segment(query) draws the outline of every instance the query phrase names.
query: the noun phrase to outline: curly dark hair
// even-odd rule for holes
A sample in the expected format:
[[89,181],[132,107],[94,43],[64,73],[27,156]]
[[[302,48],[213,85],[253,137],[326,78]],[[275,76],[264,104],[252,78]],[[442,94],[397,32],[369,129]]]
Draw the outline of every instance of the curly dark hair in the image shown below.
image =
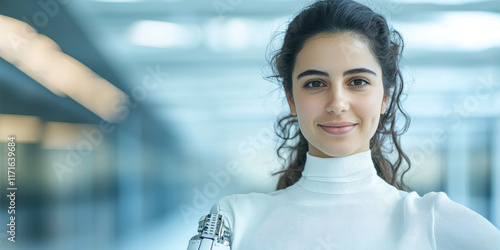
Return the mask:
[[[288,99],[292,97],[292,73],[297,55],[307,40],[319,34],[352,33],[357,35],[367,42],[372,53],[381,67],[384,92],[384,97],[390,97],[389,105],[385,113],[381,115],[377,129],[374,135],[370,140],[371,155],[378,175],[388,183],[400,190],[411,190],[408,186],[404,184],[403,178],[411,166],[410,160],[401,147],[400,136],[406,132],[410,123],[410,118],[402,108],[401,99],[404,83],[400,67],[404,42],[399,32],[389,27],[385,18],[368,7],[350,0],[324,0],[313,3],[300,12],[288,25],[281,48],[274,52],[270,64],[274,73],[267,78],[276,79],[285,92]],[[277,186],[277,190],[286,188],[292,185],[301,178],[305,163],[308,150],[308,142],[301,132],[298,123],[298,119],[293,115],[287,114],[278,118],[275,131],[282,142],[277,150],[277,155],[283,162],[283,168],[272,176],[281,174]],[[394,152],[394,147],[397,151],[397,159],[393,164],[385,155]],[[404,126],[400,129],[396,125],[400,113],[404,119]],[[393,145],[388,149],[383,145],[388,138]],[[402,167],[404,160],[407,164],[407,168]]]

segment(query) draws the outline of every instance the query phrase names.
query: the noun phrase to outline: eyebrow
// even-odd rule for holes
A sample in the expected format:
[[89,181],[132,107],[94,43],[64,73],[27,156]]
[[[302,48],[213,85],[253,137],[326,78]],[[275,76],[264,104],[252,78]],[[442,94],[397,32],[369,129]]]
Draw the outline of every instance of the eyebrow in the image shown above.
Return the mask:
[[[368,73],[377,76],[377,74],[373,71],[366,68],[354,68],[356,69],[351,69],[344,72],[343,75],[344,76],[360,73]],[[313,75],[317,75],[329,77],[329,74],[325,72],[317,70],[306,70],[298,75],[297,78],[298,79],[299,79],[306,76]]]

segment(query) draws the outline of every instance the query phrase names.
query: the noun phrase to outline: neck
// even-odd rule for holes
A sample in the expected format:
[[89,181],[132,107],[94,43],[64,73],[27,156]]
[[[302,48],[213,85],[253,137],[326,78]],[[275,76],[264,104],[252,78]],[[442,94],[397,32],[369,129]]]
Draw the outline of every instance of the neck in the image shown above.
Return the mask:
[[377,177],[375,168],[371,156],[371,150],[366,151],[344,157],[332,158],[322,158],[313,156],[307,153],[306,157],[306,161],[301,179],[296,184],[305,189],[313,192],[331,194],[346,194],[358,192],[368,189],[371,184],[374,177]]

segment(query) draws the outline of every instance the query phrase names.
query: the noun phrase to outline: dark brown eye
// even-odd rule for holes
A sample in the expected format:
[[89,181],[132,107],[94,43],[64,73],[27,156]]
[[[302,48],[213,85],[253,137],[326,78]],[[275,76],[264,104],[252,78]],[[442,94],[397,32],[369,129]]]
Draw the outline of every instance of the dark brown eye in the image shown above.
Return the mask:
[[324,84],[322,82],[318,81],[310,81],[312,82],[308,82],[305,86],[305,87],[314,88],[318,88],[324,86]]
[[362,79],[355,79],[351,81],[349,85],[351,85],[357,87],[363,87],[369,84],[366,80]]

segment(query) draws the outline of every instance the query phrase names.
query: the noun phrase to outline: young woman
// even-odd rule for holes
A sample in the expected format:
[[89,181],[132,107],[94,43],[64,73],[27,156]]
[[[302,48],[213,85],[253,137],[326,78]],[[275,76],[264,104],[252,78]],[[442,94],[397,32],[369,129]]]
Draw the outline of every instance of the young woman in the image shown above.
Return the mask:
[[[445,193],[432,192],[421,197],[415,192],[407,192],[403,180],[403,162],[411,163],[400,147],[399,137],[408,127],[408,119],[402,131],[397,131],[396,123],[397,113],[407,118],[401,107],[400,98],[404,85],[399,66],[403,43],[398,32],[389,28],[385,19],[365,6],[350,0],[327,0],[314,3],[302,11],[288,26],[281,49],[275,55],[272,61],[276,74],[285,91],[291,114],[279,120],[278,133],[284,141],[277,153],[288,160],[279,180],[276,191],[265,194],[261,193],[239,194],[224,197],[211,208],[211,215],[219,214],[220,235],[235,250],[281,249],[500,249],[500,231],[483,217],[469,209],[450,200]],[[393,164],[384,152],[382,146],[396,148],[397,158]],[[211,230],[205,220],[199,230]]]

